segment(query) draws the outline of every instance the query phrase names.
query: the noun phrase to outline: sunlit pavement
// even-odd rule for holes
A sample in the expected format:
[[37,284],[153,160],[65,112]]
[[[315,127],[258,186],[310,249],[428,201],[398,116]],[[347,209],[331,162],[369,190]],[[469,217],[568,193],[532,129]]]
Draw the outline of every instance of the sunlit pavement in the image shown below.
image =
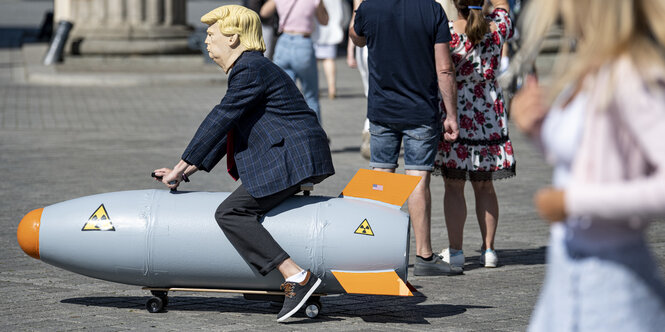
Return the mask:
[[[29,257],[21,251],[16,242],[16,228],[23,215],[34,209],[77,197],[105,192],[164,187],[148,178],[154,168],[174,166],[200,122],[224,94],[226,87],[224,76],[215,66],[202,64],[202,57],[160,58],[148,67],[144,59],[121,64],[104,62],[100,59],[71,59],[56,68],[39,68],[40,49],[46,44],[27,44],[20,48],[20,40],[36,30],[49,1],[16,1],[0,4],[0,174],[0,330],[109,330],[265,330],[382,330],[516,331],[525,330],[543,278],[548,227],[534,212],[531,197],[538,188],[549,183],[550,171],[535,148],[517,131],[510,132],[517,158],[517,177],[496,182],[501,212],[496,246],[500,261],[499,268],[487,269],[478,265],[480,238],[474,210],[473,194],[467,185],[468,218],[465,233],[464,249],[467,259],[464,275],[453,277],[409,277],[409,281],[420,291],[410,298],[350,295],[329,296],[322,299],[323,307],[319,318],[309,319],[301,312],[284,325],[275,322],[278,307],[266,302],[245,301],[240,295],[215,295],[195,293],[173,293],[166,313],[150,314],[143,307],[150,294],[139,287],[104,282],[61,270]],[[313,194],[337,196],[358,168],[367,168],[368,163],[359,153],[366,104],[358,72],[347,67],[342,55],[338,60],[338,97],[328,100],[324,77],[319,77],[324,128],[330,136],[336,175],[316,186]],[[442,207],[443,183],[440,177],[432,177],[432,233],[435,252],[447,246]],[[236,185],[220,166],[209,174],[201,172],[192,176],[192,182],[183,185],[182,190],[232,191]],[[661,263],[665,258],[665,236],[663,223],[654,223],[650,230],[650,242]],[[8,29],[5,8],[19,8],[16,29]],[[31,83],[30,68],[54,80],[47,83]],[[172,72],[174,61],[191,71]],[[140,80],[146,76],[157,77],[151,81]],[[411,238],[411,262],[415,251]]]

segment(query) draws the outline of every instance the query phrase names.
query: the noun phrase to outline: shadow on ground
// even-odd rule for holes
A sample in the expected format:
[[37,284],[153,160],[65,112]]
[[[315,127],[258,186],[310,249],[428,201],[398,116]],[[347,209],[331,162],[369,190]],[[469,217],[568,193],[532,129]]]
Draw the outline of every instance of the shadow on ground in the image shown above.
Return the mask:
[[[415,293],[413,297],[377,296],[347,294],[331,296],[321,298],[322,306],[320,315],[314,319],[306,318],[303,308],[291,319],[290,324],[306,324],[324,321],[341,321],[347,318],[360,317],[364,322],[381,323],[430,324],[427,318],[440,318],[462,314],[469,309],[487,309],[493,307],[485,306],[434,304],[422,304],[428,298],[420,293]],[[261,301],[249,301],[239,296],[227,298],[228,297],[180,296],[169,296],[169,303],[166,312],[154,314],[162,315],[170,311],[209,311],[225,313],[252,313],[276,315],[281,308],[281,303],[276,303]],[[125,309],[145,310],[145,304],[150,296],[103,297],[82,297],[61,300],[62,303],[79,305]]]
[[[496,252],[499,257],[499,264],[496,268],[501,268],[502,266],[513,265],[544,265],[547,246],[542,246],[538,248],[524,249],[497,249]],[[465,259],[464,271],[469,271],[480,268],[483,268],[479,261],[480,255],[480,250],[478,250],[474,256],[466,256]],[[414,269],[414,264],[408,264],[409,269]]]
[[331,152],[332,154],[343,153],[359,153],[360,151],[360,146],[349,146],[339,149],[332,149]]
[[[522,249],[497,249],[496,252],[499,258],[499,263],[498,267],[509,265],[545,265],[546,248],[548,247],[542,246],[538,248]],[[483,267],[479,264],[480,250],[478,250],[476,255],[466,257],[466,263],[464,267],[464,271],[468,271]]]
[[362,92],[358,93],[349,93],[343,92],[345,93],[338,93],[335,98],[336,99],[351,99],[360,98],[364,97],[364,94]]

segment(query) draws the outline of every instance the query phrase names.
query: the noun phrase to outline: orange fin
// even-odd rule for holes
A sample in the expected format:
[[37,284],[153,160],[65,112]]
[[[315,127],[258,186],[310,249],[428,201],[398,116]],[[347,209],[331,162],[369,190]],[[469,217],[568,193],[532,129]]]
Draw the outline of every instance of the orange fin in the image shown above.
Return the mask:
[[394,270],[368,271],[347,271],[333,270],[331,271],[347,293],[356,294],[386,295],[405,296],[414,296],[409,288],[401,278],[397,274]]
[[344,189],[341,195],[351,197],[364,198],[383,202],[401,207],[421,180],[421,177],[377,171],[365,169],[359,169]]
[[407,280],[406,284],[410,291],[414,292],[418,292],[418,291],[415,286],[414,286],[409,282]]

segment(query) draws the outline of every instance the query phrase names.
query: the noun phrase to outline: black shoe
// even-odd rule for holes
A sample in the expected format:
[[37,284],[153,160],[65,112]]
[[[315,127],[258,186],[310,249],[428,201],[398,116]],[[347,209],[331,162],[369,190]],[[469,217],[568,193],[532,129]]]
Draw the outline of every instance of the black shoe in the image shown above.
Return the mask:
[[431,260],[427,261],[417,255],[415,264],[414,273],[415,276],[426,276],[449,275],[457,275],[463,273],[463,269],[459,267],[453,266],[446,262],[442,260],[439,255],[434,254]]
[[300,283],[290,282],[284,282],[281,286],[285,293],[285,297],[283,306],[277,317],[277,321],[281,322],[287,319],[297,312],[306,302],[318,287],[321,283],[321,279],[314,275],[308,270],[304,281]]

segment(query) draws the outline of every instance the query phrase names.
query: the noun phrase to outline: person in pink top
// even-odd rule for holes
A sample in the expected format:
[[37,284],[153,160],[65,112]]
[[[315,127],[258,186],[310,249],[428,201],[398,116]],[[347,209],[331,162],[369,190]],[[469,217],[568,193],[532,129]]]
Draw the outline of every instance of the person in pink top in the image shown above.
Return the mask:
[[318,75],[317,62],[311,35],[315,28],[315,19],[322,25],[328,25],[328,14],[322,0],[268,0],[261,9],[260,13],[261,17],[271,17],[276,11],[279,17],[279,31],[281,35],[278,39],[273,57],[273,61],[287,73],[295,81],[299,79],[303,94],[308,105],[317,115],[320,123],[321,117],[318,92]]

